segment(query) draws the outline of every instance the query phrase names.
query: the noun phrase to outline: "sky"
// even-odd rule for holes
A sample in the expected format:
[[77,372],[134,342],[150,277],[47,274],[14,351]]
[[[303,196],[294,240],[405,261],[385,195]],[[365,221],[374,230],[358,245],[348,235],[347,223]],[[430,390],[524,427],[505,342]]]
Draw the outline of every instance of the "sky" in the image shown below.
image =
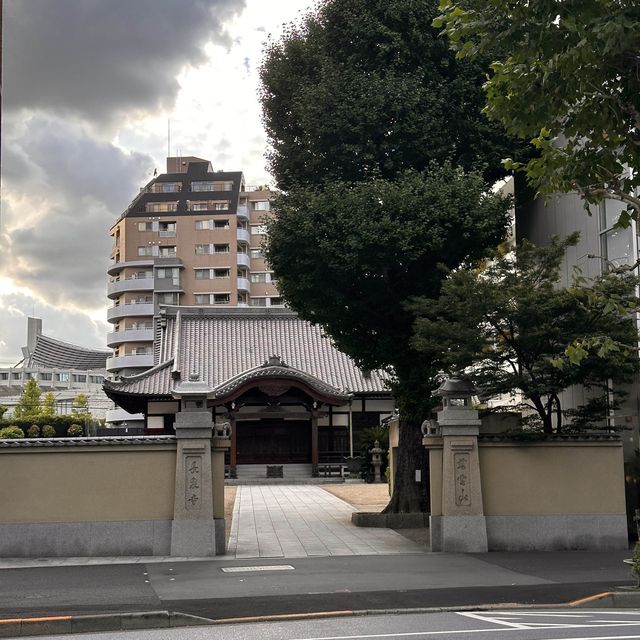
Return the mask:
[[21,360],[20,348],[26,344],[26,316],[42,317],[44,333],[60,340],[106,350],[106,286],[111,242],[108,229],[155,171],[166,172],[166,154],[206,157],[216,169],[244,171],[247,184],[270,184],[264,158],[268,142],[261,124],[258,96],[258,70],[263,45],[269,35],[278,38],[284,24],[298,20],[312,3],[307,0],[4,0],[2,103],[2,195],[0,225],[0,366],[9,366]]

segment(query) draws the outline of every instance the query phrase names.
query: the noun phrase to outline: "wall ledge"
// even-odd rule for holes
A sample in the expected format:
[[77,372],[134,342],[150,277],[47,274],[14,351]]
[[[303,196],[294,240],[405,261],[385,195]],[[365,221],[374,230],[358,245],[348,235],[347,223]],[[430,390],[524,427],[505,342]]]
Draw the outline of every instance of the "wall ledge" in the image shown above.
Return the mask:
[[175,444],[176,440],[175,436],[109,436],[103,437],[63,438],[31,438],[9,439],[0,439],[0,449],[57,448],[100,446],[159,445]]

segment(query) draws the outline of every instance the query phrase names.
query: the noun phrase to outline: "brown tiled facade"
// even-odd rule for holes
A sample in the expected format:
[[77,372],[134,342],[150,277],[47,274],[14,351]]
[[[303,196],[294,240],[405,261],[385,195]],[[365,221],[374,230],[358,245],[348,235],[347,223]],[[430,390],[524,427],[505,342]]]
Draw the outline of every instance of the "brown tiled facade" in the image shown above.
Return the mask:
[[129,375],[140,372],[153,365],[153,320],[161,305],[236,306],[281,306],[282,302],[261,250],[264,239],[264,218],[270,208],[271,193],[267,188],[246,186],[241,172],[214,171],[209,161],[193,157],[169,157],[167,161],[167,173],[155,177],[144,187],[111,229],[112,246],[108,293],[113,305],[108,310],[108,319],[114,330],[108,334],[108,346],[113,349],[113,357],[108,360],[107,368],[114,375]]

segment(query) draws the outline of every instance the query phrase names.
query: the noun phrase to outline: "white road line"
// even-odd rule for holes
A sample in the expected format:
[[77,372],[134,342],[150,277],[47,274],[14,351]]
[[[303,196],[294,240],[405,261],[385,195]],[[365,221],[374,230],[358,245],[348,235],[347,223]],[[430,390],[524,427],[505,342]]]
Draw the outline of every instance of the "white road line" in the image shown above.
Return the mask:
[[455,612],[460,616],[476,619],[482,621],[505,626],[516,629],[529,629],[532,628],[525,624],[505,621],[499,618],[490,616],[483,614],[478,614],[470,612]]

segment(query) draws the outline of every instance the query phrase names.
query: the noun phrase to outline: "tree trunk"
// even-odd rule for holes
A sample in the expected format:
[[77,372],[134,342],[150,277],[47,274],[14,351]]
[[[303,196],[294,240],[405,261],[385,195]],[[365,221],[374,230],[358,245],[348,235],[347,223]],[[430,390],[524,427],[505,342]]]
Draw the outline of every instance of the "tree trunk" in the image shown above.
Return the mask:
[[[382,513],[401,513],[424,512],[428,511],[429,497],[429,486],[427,474],[427,453],[422,444],[421,421],[414,419],[404,419],[400,418],[399,442],[394,480],[394,490],[389,503]],[[421,481],[416,483],[416,469],[421,471]]]

